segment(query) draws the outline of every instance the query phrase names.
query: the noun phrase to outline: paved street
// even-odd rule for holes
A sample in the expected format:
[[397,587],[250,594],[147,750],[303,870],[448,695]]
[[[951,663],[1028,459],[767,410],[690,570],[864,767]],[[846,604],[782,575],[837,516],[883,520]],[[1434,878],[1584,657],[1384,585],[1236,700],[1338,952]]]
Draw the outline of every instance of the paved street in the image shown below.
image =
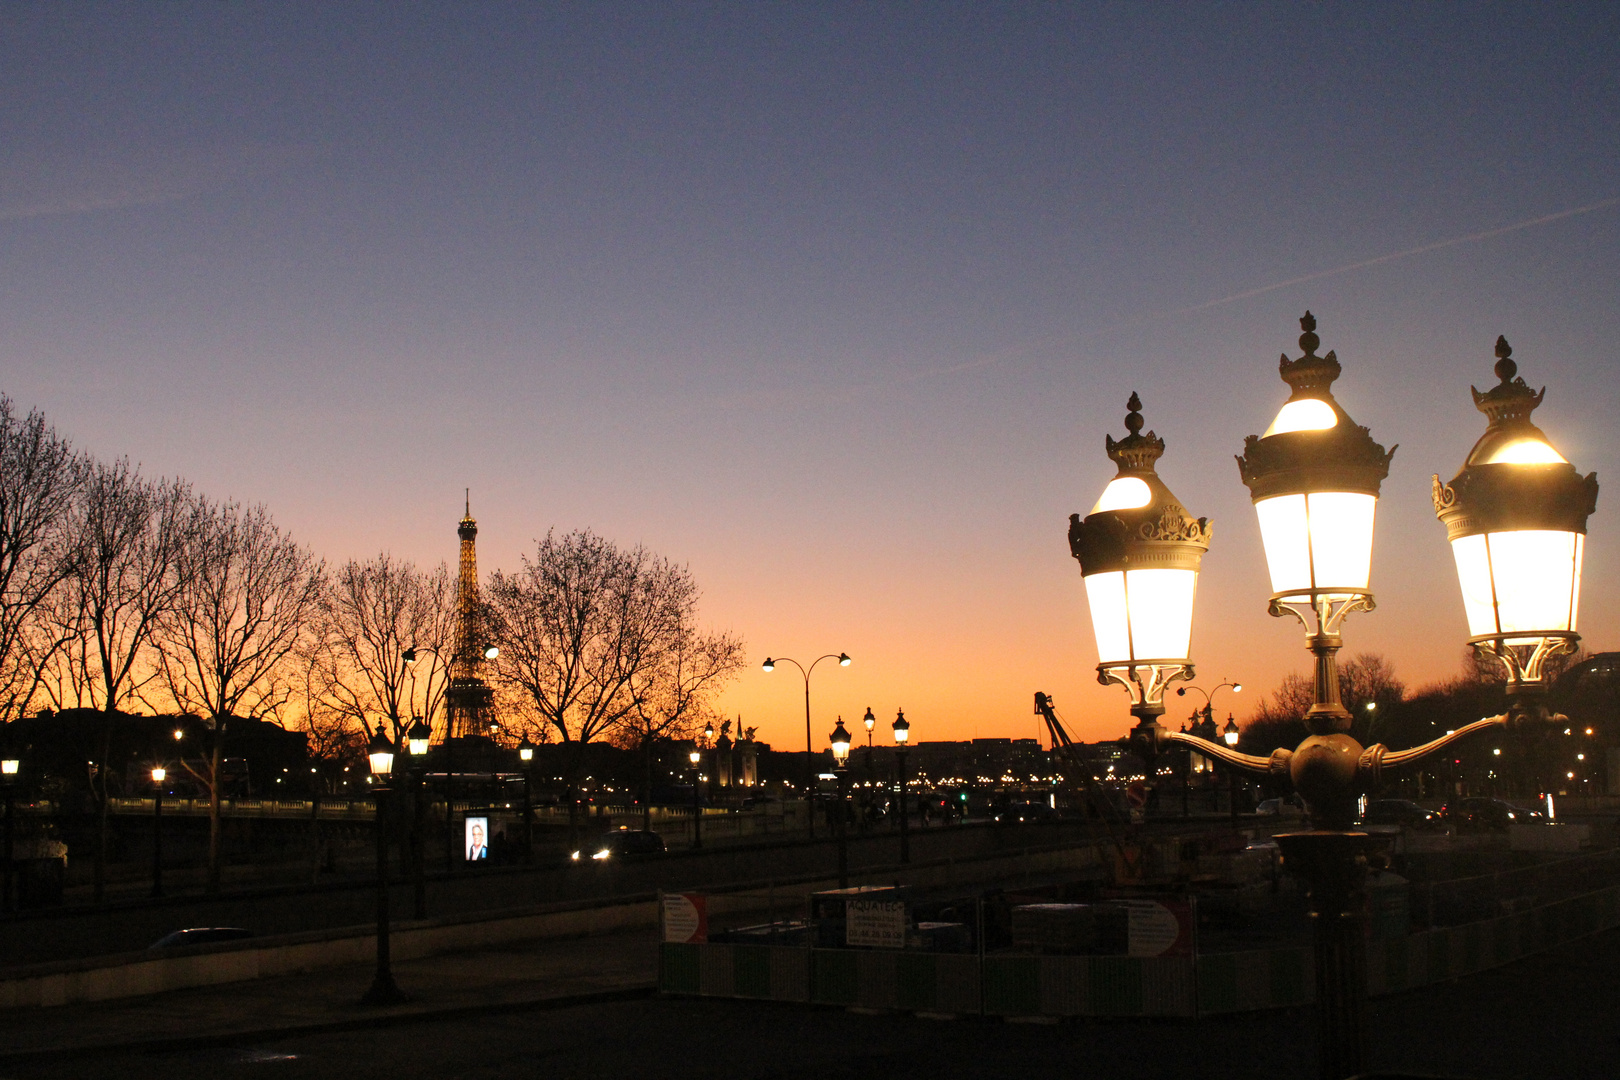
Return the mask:
[[[641,997],[570,1005],[567,995],[607,990],[635,996],[651,972],[652,947],[645,935],[625,935],[402,964],[400,982],[419,996],[412,1009],[442,1010],[437,1017],[390,1016],[388,1025],[282,1037],[267,1032],[278,1023],[366,1023],[368,1014],[351,1003],[368,980],[364,970],[165,995],[144,1002],[10,1015],[0,1026],[8,1050],[86,1036],[138,1038],[189,1028],[203,1032],[259,1029],[259,1034],[228,1045],[112,1052],[83,1057],[0,1062],[0,1077],[19,1080],[153,1076],[183,1080],[255,1080],[545,1077],[549,1080],[732,1078],[740,1080],[888,1080],[1011,1077],[1188,1078],[1314,1078],[1310,1013],[1268,1013],[1199,1022],[1093,1022],[1026,1024],[976,1019],[938,1020],[776,1004]],[[1372,1065],[1382,1069],[1483,1080],[1580,1080],[1620,1076],[1620,931],[1612,931],[1502,969],[1373,1004]],[[499,1009],[479,1016],[480,1000]]]

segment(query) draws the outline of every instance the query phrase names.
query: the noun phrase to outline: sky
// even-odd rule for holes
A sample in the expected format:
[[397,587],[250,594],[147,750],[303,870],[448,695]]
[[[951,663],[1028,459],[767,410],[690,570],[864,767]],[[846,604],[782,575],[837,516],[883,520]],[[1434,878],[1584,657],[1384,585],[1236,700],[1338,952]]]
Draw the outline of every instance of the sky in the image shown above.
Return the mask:
[[[1344,367],[1336,397],[1385,446],[1399,444],[1380,504],[1372,575],[1378,610],[1346,622],[1346,653],[1380,652],[1412,687],[1459,672],[1467,624],[1429,476],[1451,477],[1484,427],[1467,387],[1490,385],[1495,337],[1507,335],[1526,381],[1549,390],[1536,420],[1581,471],[1617,475],[1620,368],[1620,7],[1610,4],[681,4],[176,4],[5,4],[0,30],[0,391],[44,414],[80,447],[272,512],[278,523],[334,564],[386,551],[424,565],[454,559],[464,488],[470,488],[482,569],[513,566],[549,530],[587,529],[689,565],[703,590],[703,620],[744,637],[752,660],[720,705],[782,749],[804,745],[803,683],[790,666],[762,673],[758,660],[848,652],[849,668],[823,663],[811,679],[814,739],[871,708],[886,723],[904,707],[915,740],[1036,736],[1032,692],[1048,691],[1077,738],[1114,738],[1130,726],[1124,691],[1100,686],[1079,569],[1067,551],[1067,515],[1086,512],[1115,471],[1102,450],[1138,390],[1148,425],[1169,444],[1158,471],[1191,512],[1215,521],[1192,632],[1199,687],[1238,681],[1215,705],[1240,717],[1308,657],[1297,625],[1265,614],[1270,588],[1254,514],[1232,458],[1287,398],[1275,367],[1309,308]],[[1589,527],[1581,630],[1592,650],[1620,649],[1620,543],[1606,492]]]

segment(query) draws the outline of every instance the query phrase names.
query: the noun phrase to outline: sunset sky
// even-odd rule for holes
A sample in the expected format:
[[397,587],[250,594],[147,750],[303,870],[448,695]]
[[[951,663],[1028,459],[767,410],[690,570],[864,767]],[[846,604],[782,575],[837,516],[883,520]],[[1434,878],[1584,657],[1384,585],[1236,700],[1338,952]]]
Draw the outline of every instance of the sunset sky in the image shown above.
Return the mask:
[[[1287,397],[1275,368],[1308,308],[1344,366],[1339,402],[1396,456],[1381,499],[1372,577],[1379,608],[1346,623],[1346,652],[1379,651],[1413,687],[1459,671],[1467,628],[1445,535],[1430,506],[1430,474],[1451,478],[1484,426],[1467,388],[1492,384],[1493,341],[1506,334],[1526,381],[1549,390],[1536,419],[1569,460],[1607,485],[1620,479],[1620,5],[1602,4],[930,4],[12,4],[0,12],[0,391],[46,415],[80,447],[190,480],[210,496],[268,504],[279,523],[332,562],[388,551],[423,564],[454,559],[463,488],[471,487],[483,568],[510,567],[549,529],[585,529],[689,563],[703,588],[706,620],[744,636],[754,661],[723,702],[777,747],[803,747],[802,682],[789,667],[764,675],[759,659],[848,651],[852,666],[821,665],[813,682],[816,738],[871,706],[886,724],[903,705],[915,740],[1035,735],[1032,692],[1045,689],[1081,738],[1115,737],[1130,725],[1124,691],[1096,686],[1094,643],[1065,530],[1114,474],[1102,448],[1139,390],[1148,426],[1169,443],[1159,473],[1192,512],[1215,520],[1192,632],[1200,685],[1243,681],[1237,712],[1308,660],[1297,624],[1267,617],[1268,582],[1254,514],[1232,458]],[[1620,533],[1611,489],[1591,521],[1581,627],[1589,649],[1620,649]]]

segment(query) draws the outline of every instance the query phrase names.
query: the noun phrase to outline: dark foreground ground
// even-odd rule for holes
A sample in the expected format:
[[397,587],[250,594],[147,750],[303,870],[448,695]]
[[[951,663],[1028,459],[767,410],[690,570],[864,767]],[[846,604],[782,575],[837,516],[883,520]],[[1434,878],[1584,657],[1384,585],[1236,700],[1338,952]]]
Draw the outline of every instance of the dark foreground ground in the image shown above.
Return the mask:
[[[503,1013],[450,1019],[422,1017],[388,1026],[314,1035],[253,1038],[237,1044],[155,1052],[116,1050],[58,1060],[0,1061],[0,1077],[24,1080],[150,1077],[205,1080],[324,1078],[393,1080],[528,1077],[562,1080],[625,1078],[770,1078],[776,1080],[1008,1078],[1312,1078],[1316,1070],[1310,1013],[1269,1013],[1200,1022],[1009,1023],[976,1019],[936,1020],[900,1015],[861,1015],[840,1010],[648,996],[611,1002],[537,1005]],[[1504,968],[1372,1005],[1371,1068],[1436,1076],[1484,1078],[1620,1078],[1620,931],[1612,931]]]

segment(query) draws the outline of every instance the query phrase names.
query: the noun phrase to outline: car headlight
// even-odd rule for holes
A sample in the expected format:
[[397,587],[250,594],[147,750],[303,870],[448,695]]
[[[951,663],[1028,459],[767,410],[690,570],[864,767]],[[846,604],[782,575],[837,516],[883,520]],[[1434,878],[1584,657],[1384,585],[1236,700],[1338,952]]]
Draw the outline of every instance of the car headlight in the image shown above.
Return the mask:
[[611,853],[608,849],[603,849],[594,853],[591,857],[594,860],[605,860],[609,858]]
[[572,852],[570,856],[572,860],[577,861],[581,858],[581,852],[576,850],[577,851]]

